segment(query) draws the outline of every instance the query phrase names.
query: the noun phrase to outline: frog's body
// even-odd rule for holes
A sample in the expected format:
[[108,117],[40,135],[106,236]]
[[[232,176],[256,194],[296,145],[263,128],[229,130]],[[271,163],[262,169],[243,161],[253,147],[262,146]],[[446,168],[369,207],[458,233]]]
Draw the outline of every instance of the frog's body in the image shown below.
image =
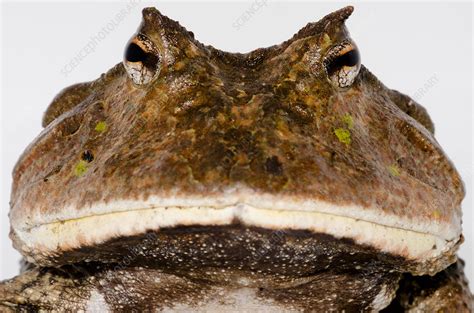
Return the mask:
[[[27,312],[41,310],[47,311],[126,312],[151,312],[155,311],[174,312],[292,312],[300,311],[342,312],[378,311],[385,301],[382,297],[380,303],[372,301],[371,284],[386,281],[388,277],[379,277],[367,276],[364,272],[352,273],[322,273],[295,286],[281,285],[276,288],[273,281],[266,285],[255,286],[250,283],[255,277],[246,282],[240,275],[238,280],[231,280],[232,288],[225,279],[228,275],[216,273],[217,280],[193,280],[186,277],[158,269],[121,265],[90,264],[46,269],[31,268],[15,279],[0,284],[0,311],[16,311]],[[463,270],[463,262],[459,261],[434,276],[424,276],[414,277],[409,275],[402,277],[395,299],[383,312],[468,312],[472,310],[471,296]],[[388,294],[392,291],[387,289]]]
[[[353,10],[349,6],[311,24],[283,44],[245,54],[229,54],[198,43],[189,32],[154,9],[144,9],[144,22],[129,44],[123,62],[94,82],[76,85],[64,90],[53,102],[44,116],[44,131],[21,157],[14,171],[11,217],[13,243],[29,261],[45,267],[76,264],[95,273],[80,276],[86,287],[75,290],[78,297],[105,301],[110,309],[120,309],[119,302],[109,299],[111,280],[123,274],[139,284],[153,278],[156,284],[137,287],[137,294],[130,293],[122,300],[138,307],[150,306],[179,310],[251,306],[257,309],[296,310],[318,308],[330,310],[379,310],[389,305],[397,290],[401,273],[435,274],[456,260],[455,252],[462,239],[460,202],[465,194],[460,177],[433,137],[433,125],[425,110],[408,97],[385,87],[359,62],[358,50],[343,24]],[[76,308],[86,309],[89,302],[81,301]],[[130,282],[116,282],[119,289]],[[151,298],[139,294],[142,287]],[[106,287],[98,287],[104,278]]]

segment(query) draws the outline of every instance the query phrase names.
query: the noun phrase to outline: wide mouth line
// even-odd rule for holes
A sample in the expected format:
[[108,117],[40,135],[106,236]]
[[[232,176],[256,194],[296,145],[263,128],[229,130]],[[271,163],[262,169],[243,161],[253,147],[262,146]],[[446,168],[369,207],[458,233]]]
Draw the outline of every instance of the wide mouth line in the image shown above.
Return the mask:
[[310,213],[320,214],[333,217],[352,220],[356,222],[360,221],[386,228],[391,229],[405,231],[424,236],[429,235],[447,242],[453,241],[439,237],[435,234],[385,224],[379,223],[364,219],[338,214],[319,211],[297,210],[287,210],[268,208],[260,208],[244,202],[236,202],[232,204],[227,204],[221,207],[215,206],[188,206],[190,205],[182,206],[177,205],[169,206],[154,206],[146,208],[142,208],[107,212],[103,213],[99,213],[91,215],[87,215],[80,217],[54,221],[40,224],[25,228],[27,232],[33,231],[37,228],[60,224],[62,224],[84,220],[91,218],[109,216],[120,214],[136,213],[159,210],[180,209],[178,210],[201,209],[208,209],[217,211],[220,210],[231,210],[237,207],[239,213],[233,213],[234,218],[244,225],[246,225],[240,216],[243,209],[247,208],[251,208],[259,210],[266,210],[273,211],[277,213],[307,214]]
[[[148,233],[181,228],[203,226],[214,227],[238,225],[243,228],[252,228],[256,227],[273,231],[309,231],[308,236],[325,234],[339,240],[349,239],[358,245],[370,247],[381,253],[404,258],[418,264],[433,263],[433,269],[449,261],[457,246],[458,237],[441,237],[434,234],[367,221],[375,217],[369,215],[368,219],[359,219],[343,214],[330,214],[344,211],[322,205],[320,211],[308,210],[309,206],[302,207],[297,211],[290,201],[285,210],[285,202],[275,202],[273,206],[269,202],[259,207],[249,205],[254,199],[247,201],[217,201],[211,206],[205,201],[176,202],[173,198],[172,205],[164,204],[157,201],[150,202],[118,201],[101,207],[100,204],[90,208],[89,213],[79,218],[59,220],[42,224],[28,228],[13,228],[14,245],[25,254],[30,261],[52,264],[46,256],[70,252],[82,247],[95,247],[112,239],[132,237]],[[400,223],[400,219],[391,220],[382,216],[380,221]],[[427,272],[420,267],[416,267],[416,271],[422,273]],[[334,209],[334,212],[324,212],[325,209]],[[345,209],[355,209],[353,206]]]

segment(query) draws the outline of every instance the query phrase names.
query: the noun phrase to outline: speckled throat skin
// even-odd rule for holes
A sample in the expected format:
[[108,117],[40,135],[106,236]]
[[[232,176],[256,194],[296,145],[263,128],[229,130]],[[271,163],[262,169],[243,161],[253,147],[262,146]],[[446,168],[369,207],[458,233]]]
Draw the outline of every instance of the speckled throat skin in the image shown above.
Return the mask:
[[[94,81],[65,88],[53,101],[43,117],[44,130],[25,151],[14,168],[11,201],[11,237],[16,248],[37,267],[0,286],[6,294],[0,303],[12,307],[85,309],[98,303],[112,310],[126,310],[130,306],[176,310],[252,307],[279,310],[377,311],[389,305],[399,286],[398,280],[406,271],[414,275],[435,275],[456,261],[455,252],[462,241],[460,204],[465,192],[459,175],[435,139],[433,123],[424,108],[405,95],[386,87],[357,60],[358,50],[343,23],[354,9],[346,7],[310,24],[282,44],[244,54],[224,52],[197,42],[192,34],[151,7],[143,11],[143,22],[127,46],[125,60]],[[63,278],[54,267],[73,273],[69,265],[87,271],[77,277]],[[28,284],[34,284],[41,293],[56,289],[52,296],[38,299],[38,293],[26,294]],[[123,265],[132,248],[151,238],[151,242]],[[81,300],[71,303],[60,300],[63,291]],[[136,290],[125,295],[120,290],[135,283]],[[461,303],[469,303],[465,289],[458,295]],[[225,304],[212,302],[222,292]],[[53,278],[49,288],[43,277]],[[400,306],[409,306],[401,297]],[[276,232],[279,242],[271,241]]]
[[[0,312],[35,312],[39,311],[58,312],[70,311],[103,312],[149,312],[153,311],[170,312],[208,312],[225,311],[240,312],[244,311],[273,312],[367,312],[380,310],[371,305],[368,295],[378,291],[378,287],[370,284],[398,280],[396,275],[379,273],[375,275],[368,275],[362,271],[350,274],[342,271],[338,273],[330,272],[303,280],[293,285],[279,286],[261,284],[262,287],[246,284],[240,275],[240,283],[235,282],[231,288],[222,280],[218,282],[195,280],[165,271],[148,267],[135,267],[89,263],[57,268],[44,268],[30,267],[20,276],[0,284]],[[396,296],[382,312],[444,312],[448,313],[471,312],[473,308],[471,295],[463,270],[463,261],[458,261],[443,271],[434,276],[415,277],[408,275],[402,277]]]

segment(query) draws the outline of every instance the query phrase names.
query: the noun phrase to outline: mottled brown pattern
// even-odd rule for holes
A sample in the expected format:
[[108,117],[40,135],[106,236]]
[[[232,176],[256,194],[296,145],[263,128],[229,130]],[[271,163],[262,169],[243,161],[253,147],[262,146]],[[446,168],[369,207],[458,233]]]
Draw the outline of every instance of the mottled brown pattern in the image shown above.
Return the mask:
[[[159,76],[153,84],[138,89],[130,82],[121,63],[91,85],[88,95],[70,96],[77,93],[78,86],[68,88],[55,100],[45,116],[45,124],[56,117],[24,153],[15,168],[11,212],[13,221],[37,211],[46,216],[68,206],[76,207],[80,217],[83,208],[97,202],[121,199],[145,199],[151,195],[165,195],[174,188],[184,195],[215,195],[234,185],[246,186],[258,192],[294,196],[306,199],[320,199],[337,204],[357,204],[368,208],[424,221],[455,223],[459,220],[463,186],[458,174],[431,134],[431,122],[425,111],[417,104],[382,85],[367,69],[363,68],[353,86],[343,90],[332,87],[314,54],[324,55],[323,35],[328,33],[333,43],[348,37],[347,31],[338,17],[348,15],[350,10],[346,9],[306,27],[291,39],[283,44],[245,54],[230,54],[202,45],[176,23],[162,16],[155,9],[146,9],[140,30],[159,44],[166,38],[168,54],[172,55],[172,61],[165,60]],[[342,118],[347,115],[352,118],[351,144],[342,144],[334,134],[335,129],[347,127]],[[92,151],[94,158],[83,175],[73,175],[84,151]],[[107,131],[98,134],[94,127],[101,121],[108,123]],[[394,177],[387,168],[394,164],[400,166],[400,176]],[[78,97],[84,101],[71,104]]]
[[[278,244],[271,242],[268,229],[250,229],[242,225],[203,228],[204,236],[193,241],[190,237],[203,231],[193,227],[164,230],[155,234],[160,239],[125,264],[121,263],[143,234],[126,238],[113,238],[99,245],[84,245],[78,250],[48,252],[26,250],[17,230],[34,227],[72,207],[69,218],[83,217],[86,210],[98,203],[109,203],[120,200],[146,200],[152,196],[164,198],[172,196],[216,198],[235,186],[248,192],[308,200],[320,200],[337,205],[361,206],[360,210],[405,218],[407,230],[423,222],[460,229],[460,204],[465,192],[459,175],[434,138],[434,126],[425,109],[408,97],[386,87],[363,66],[351,86],[339,89],[328,77],[324,64],[325,55],[338,43],[351,41],[344,22],[352,12],[352,7],[347,7],[308,25],[285,43],[244,54],[224,52],[197,42],[191,33],[153,8],[145,9],[138,34],[150,38],[159,54],[160,64],[159,74],[151,83],[141,86],[134,85],[121,62],[95,81],[67,87],[53,100],[43,119],[44,130],[24,152],[14,169],[11,202],[12,237],[15,246],[31,259],[58,266],[74,263],[60,269],[33,268],[14,279],[0,284],[0,309],[36,310],[40,309],[77,310],[86,308],[91,292],[98,291],[112,311],[146,310],[184,304],[198,307],[220,292],[233,292],[237,283],[224,278],[248,280],[259,300],[271,300],[276,307],[294,310],[365,311],[374,309],[372,302],[384,287],[388,297],[395,295],[399,275],[406,271],[423,272],[420,267],[432,268],[429,264],[413,264],[399,257],[382,253],[372,247],[356,245],[353,241],[307,232],[285,234]],[[454,287],[460,280],[451,273],[463,270],[455,267],[433,278],[440,290],[455,293],[454,306],[468,298],[468,291]],[[399,292],[399,306],[419,308],[418,304],[408,303],[404,297],[412,292],[404,286]],[[418,301],[444,305],[448,294]],[[436,269],[455,259],[453,248]],[[213,250],[213,244],[225,246],[223,255]],[[229,273],[216,275],[206,274],[210,269]],[[419,280],[407,276],[406,285]],[[168,255],[170,247],[174,248],[172,257]]]

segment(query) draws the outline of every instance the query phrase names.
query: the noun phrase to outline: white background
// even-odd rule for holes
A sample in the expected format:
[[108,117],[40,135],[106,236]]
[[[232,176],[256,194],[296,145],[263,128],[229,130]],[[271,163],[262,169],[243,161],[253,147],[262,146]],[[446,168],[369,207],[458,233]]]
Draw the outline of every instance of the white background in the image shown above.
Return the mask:
[[[140,24],[142,7],[154,6],[192,31],[199,41],[228,51],[247,52],[256,48],[276,44],[289,38],[308,22],[316,21],[325,15],[348,4],[332,2],[277,3],[269,1],[259,0],[251,2],[227,3],[138,2],[73,4],[50,3],[2,3],[1,77],[2,81],[1,117],[0,223],[0,280],[14,276],[18,271],[19,254],[12,248],[8,238],[9,224],[7,216],[12,167],[23,150],[40,131],[42,114],[51,100],[60,89],[74,83],[95,79],[121,60],[124,46]],[[352,2],[356,10],[346,23],[361,52],[363,63],[386,85],[410,95],[427,108],[436,125],[436,138],[460,171],[466,185],[467,195],[463,203],[465,243],[459,253],[467,262],[467,271],[470,281],[474,283],[472,175],[472,4],[468,3],[365,3]],[[91,38],[100,34],[121,10],[127,12],[122,21],[111,26],[101,41],[66,76],[61,70],[87,45]]]

